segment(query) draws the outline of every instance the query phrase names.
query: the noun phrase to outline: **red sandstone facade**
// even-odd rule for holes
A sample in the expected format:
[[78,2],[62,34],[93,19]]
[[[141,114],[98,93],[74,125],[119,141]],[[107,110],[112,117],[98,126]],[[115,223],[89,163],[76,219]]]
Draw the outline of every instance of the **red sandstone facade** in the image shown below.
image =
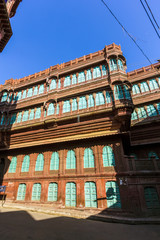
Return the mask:
[[[160,197],[160,160],[159,114],[158,107],[160,88],[153,89],[149,88],[149,91],[132,94],[132,86],[136,84],[140,85],[143,81],[149,81],[154,78],[158,83],[160,75],[159,71],[160,63],[126,74],[126,62],[119,45],[112,44],[97,52],[50,68],[21,79],[10,79],[0,86],[1,96],[0,108],[1,112],[0,148],[1,154],[1,177],[3,184],[7,186],[6,197],[7,201],[18,202],[52,204],[57,207],[69,207],[66,203],[66,183],[75,183],[76,198],[74,207],[81,208],[88,208],[86,201],[87,196],[85,188],[87,181],[95,184],[96,207],[100,210],[138,214],[157,214],[160,208],[158,204]],[[121,207],[112,207],[107,199],[106,192],[106,182],[116,182],[119,192]],[[26,90],[26,96],[31,87],[34,93],[36,87],[39,92],[42,85],[44,86],[43,92],[39,94],[15,101],[18,91],[23,95]],[[115,163],[105,166],[104,146],[109,146],[113,153]],[[48,201],[48,188],[50,183],[56,183],[58,187],[56,201]],[[67,154],[70,150],[75,152],[76,168],[67,169]],[[85,148],[93,151],[94,165],[90,167],[85,166]],[[59,167],[55,170],[50,169],[52,152],[57,152],[59,156]],[[39,201],[33,201],[33,186],[36,182],[41,184],[41,192]],[[35,170],[38,154],[44,154],[44,164],[42,172]],[[39,108],[40,117],[18,122],[18,116],[26,114],[30,115],[33,111],[35,117]],[[25,184],[26,189],[23,201],[17,199],[19,184]],[[30,157],[30,163],[28,172],[22,172],[22,164],[26,155]],[[156,208],[152,207],[151,200],[146,193],[149,189],[155,193]],[[148,115],[147,106],[154,103],[157,113],[153,116]],[[16,169],[12,173],[9,169],[14,156],[17,160]],[[138,115],[139,108],[145,106],[146,114],[145,118]],[[48,115],[48,109],[52,102],[54,109],[54,114]],[[131,119],[132,110],[136,111],[137,119]],[[54,89],[50,88],[53,78],[56,82]],[[69,104],[70,111],[64,109],[64,104]],[[11,121],[13,114],[17,114],[15,122]],[[83,71],[83,81],[79,80],[79,76]],[[72,106],[74,101],[77,105],[76,111]],[[157,153],[157,158],[154,154],[149,157],[150,152]],[[85,108],[80,102],[85,99]],[[89,102],[92,94],[93,105]],[[69,86],[66,79],[70,81]],[[72,83],[75,78],[77,82]],[[89,73],[91,77],[87,79]],[[5,117],[5,122],[1,119]]]

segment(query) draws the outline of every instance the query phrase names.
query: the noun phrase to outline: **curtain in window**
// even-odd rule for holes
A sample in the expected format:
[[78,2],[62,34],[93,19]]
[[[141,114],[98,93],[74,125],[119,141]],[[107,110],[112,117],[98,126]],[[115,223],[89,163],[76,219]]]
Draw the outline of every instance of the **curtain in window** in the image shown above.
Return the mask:
[[66,164],[66,169],[75,169],[76,167],[76,159],[75,152],[73,150],[69,150],[67,153]]
[[102,153],[103,161],[103,165],[104,167],[115,166],[115,160],[113,150],[110,146],[105,146],[103,149],[103,155]]
[[28,155],[26,155],[23,160],[22,165],[22,167],[21,172],[29,172],[30,158]]
[[12,158],[9,168],[9,173],[15,173],[16,171],[17,161],[17,157],[12,157]]
[[58,170],[59,168],[59,153],[57,152],[53,152],[51,157],[50,166],[50,170]]
[[43,171],[44,163],[44,158],[43,154],[39,154],[36,161],[35,171]]
[[84,151],[84,168],[94,168],[95,164],[94,166],[94,157],[92,149],[88,148],[87,147]]

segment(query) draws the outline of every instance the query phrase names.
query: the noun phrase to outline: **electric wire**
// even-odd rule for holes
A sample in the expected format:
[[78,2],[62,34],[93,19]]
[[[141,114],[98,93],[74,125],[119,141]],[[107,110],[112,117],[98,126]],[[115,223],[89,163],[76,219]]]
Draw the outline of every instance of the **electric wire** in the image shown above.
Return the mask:
[[160,28],[156,20],[150,7],[149,6],[148,2],[146,1],[148,0],[144,0],[152,16],[152,17],[156,24],[158,29],[160,30]]

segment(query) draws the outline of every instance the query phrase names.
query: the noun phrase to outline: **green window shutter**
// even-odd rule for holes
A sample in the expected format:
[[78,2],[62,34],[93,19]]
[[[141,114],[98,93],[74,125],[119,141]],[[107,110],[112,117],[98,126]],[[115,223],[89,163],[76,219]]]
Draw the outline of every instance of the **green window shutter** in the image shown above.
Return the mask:
[[92,74],[90,69],[87,70],[86,79],[87,81],[92,79]]
[[48,201],[57,201],[58,197],[58,184],[56,183],[50,183],[48,189]]
[[50,170],[58,170],[59,168],[59,153],[57,152],[53,152],[51,157],[50,166]]
[[88,148],[87,147],[84,151],[84,168],[94,168],[94,157],[92,149]]
[[9,168],[9,173],[15,173],[16,171],[17,161],[17,157],[12,157],[12,158]]
[[75,169],[76,167],[76,159],[75,152],[73,150],[69,150],[67,153],[66,164],[66,169]]
[[47,115],[49,116],[54,114],[55,109],[54,108],[54,104],[52,103],[50,103],[48,108]]
[[85,82],[85,73],[84,72],[80,72],[78,76],[78,83]]
[[44,158],[43,154],[39,154],[36,161],[35,171],[43,171],[44,163]]
[[110,208],[121,208],[121,203],[120,196],[119,187],[117,183],[118,182],[113,181],[109,181],[107,182],[106,183],[106,191],[107,203],[107,207]]
[[144,195],[146,203],[147,210],[148,209],[155,209],[159,210],[160,208],[160,199],[159,199],[157,191],[155,187],[145,187],[144,190]]
[[93,182],[86,182],[85,185],[85,207],[97,208],[97,197],[96,188],[96,184]]
[[93,94],[90,94],[88,100],[88,105],[89,109],[90,107],[94,107],[94,101]]
[[21,172],[29,172],[30,158],[28,155],[26,155],[23,160],[22,165],[22,167]]
[[26,188],[26,184],[19,184],[17,196],[17,200],[19,200],[24,201],[25,200]]
[[74,182],[70,182],[66,184],[66,192],[65,205],[68,207],[76,207],[76,184]]
[[102,153],[103,161],[103,166],[106,167],[111,166],[115,166],[115,160],[113,150],[110,146],[105,146],[103,149],[103,155]]
[[36,183],[33,185],[32,194],[32,200],[35,201],[40,201],[41,193],[41,184],[40,183]]
[[72,77],[72,85],[77,84],[77,78],[76,74],[73,74]]

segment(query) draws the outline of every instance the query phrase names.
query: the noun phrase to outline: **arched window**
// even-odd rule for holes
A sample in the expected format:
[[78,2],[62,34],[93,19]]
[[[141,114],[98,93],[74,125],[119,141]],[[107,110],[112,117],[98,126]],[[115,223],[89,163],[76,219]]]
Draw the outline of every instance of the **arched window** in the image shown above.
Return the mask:
[[34,89],[33,95],[37,95],[38,93],[38,86],[35,86]]
[[54,114],[55,110],[54,108],[54,104],[52,103],[50,103],[48,107],[47,115],[49,116]]
[[23,160],[22,165],[22,166],[21,172],[28,172],[29,170],[30,161],[30,157],[27,155],[26,155]]
[[133,95],[139,94],[140,92],[139,86],[136,84],[134,86],[133,84],[132,91]]
[[116,59],[110,59],[109,62],[110,67],[110,71],[118,70],[117,69],[117,64]]
[[119,187],[117,183],[118,182],[113,181],[109,181],[107,182],[106,183],[106,191],[107,203],[107,207],[110,208],[121,208],[121,203],[120,196]]
[[29,120],[33,120],[34,118],[34,109],[31,109],[29,117]]
[[137,112],[134,110],[131,116],[131,120],[137,120],[138,118]]
[[56,81],[57,80],[53,79],[52,78],[50,86],[50,90],[56,89]]
[[43,154],[39,154],[37,157],[35,169],[35,171],[43,171],[44,163],[44,158]]
[[72,77],[72,85],[77,84],[77,78],[76,74],[73,74]]
[[103,155],[102,153],[103,161],[103,166],[106,167],[111,166],[115,166],[115,160],[113,150],[110,146],[105,146],[103,149]]
[[40,107],[36,109],[35,115],[35,119],[37,119],[41,117],[41,108]]
[[114,89],[115,100],[123,99],[124,97],[123,93],[122,88],[120,85],[116,85],[115,84]]
[[26,188],[26,184],[22,183],[20,184],[19,184],[17,196],[17,200],[25,201],[23,200],[25,200]]
[[150,160],[153,158],[157,160],[159,159],[158,155],[154,152],[149,152],[148,156]]
[[108,104],[111,103],[111,99],[110,94],[107,90],[106,93],[106,101]]
[[160,199],[159,199],[157,191],[155,187],[154,187],[148,186],[150,187],[145,187],[144,190],[144,196],[146,204],[147,209],[149,209],[154,210],[152,209],[159,210],[160,208]]
[[84,151],[84,168],[94,168],[95,164],[94,166],[94,157],[92,149],[88,148],[87,147]]
[[22,99],[26,98],[26,90],[24,90],[22,95]]
[[91,80],[92,78],[92,74],[90,69],[88,69],[86,75],[86,80]]
[[51,157],[50,166],[50,170],[58,170],[59,168],[59,153],[57,152],[53,152]]
[[106,74],[106,69],[105,65],[102,65],[102,73],[104,77],[107,73]]
[[86,97],[84,96],[82,97],[80,97],[79,100],[79,108],[80,110],[83,109],[87,108],[87,104]]
[[70,101],[68,100],[66,101],[64,101],[63,108],[63,113],[70,112],[71,110]]
[[11,118],[10,124],[14,124],[16,121],[17,114],[15,113],[14,113]]
[[28,119],[29,111],[27,110],[25,111],[24,111],[22,119],[22,122],[27,121],[28,121]]
[[35,201],[40,201],[41,193],[41,184],[40,183],[36,183],[33,185],[32,194],[32,200]]
[[149,88],[147,82],[143,82],[140,84],[141,90],[142,93],[149,91]]
[[96,100],[95,98],[96,106],[97,106],[105,104],[105,100],[104,96],[102,92],[98,92],[97,94],[96,92]]
[[27,97],[31,97],[33,93],[33,89],[31,88],[29,88],[27,93]]
[[131,100],[130,92],[129,91],[128,86],[124,85],[123,85],[125,97],[126,99]]
[[94,107],[94,101],[93,94],[90,94],[88,100],[88,105],[89,109],[90,107]]
[[100,67],[95,67],[93,70],[93,78],[96,78],[101,77],[101,72]]
[[78,75],[78,83],[85,82],[85,73],[84,72],[80,72]]
[[75,169],[76,167],[76,159],[75,152],[73,150],[69,150],[67,153],[66,164],[66,169]]
[[118,59],[118,66],[120,70],[124,71],[123,63],[122,63],[121,59]]
[[156,116],[157,116],[157,112],[155,107],[152,105],[148,105],[147,108],[147,112],[149,117]]
[[66,192],[65,205],[68,207],[76,207],[76,184],[73,182],[70,182],[66,183]]
[[139,109],[138,107],[137,114],[138,112],[138,116],[141,120],[141,118],[147,118],[146,109],[145,111],[144,107],[140,107]]
[[75,97],[72,101],[72,111],[76,111],[78,108],[77,99]]
[[64,87],[70,86],[71,85],[71,81],[70,76],[66,76],[68,77],[65,77],[64,82]]
[[12,157],[12,158],[9,168],[9,173],[15,173],[16,171],[17,161],[17,157]]
[[151,79],[153,80],[149,80],[149,84],[150,90],[154,90],[159,88],[159,86],[156,80],[157,79]]
[[86,182],[85,185],[85,207],[88,207],[97,208],[97,197],[96,188],[96,184],[93,182]]
[[57,201],[58,197],[58,184],[56,183],[50,183],[48,189],[48,201]]
[[3,102],[7,101],[8,93],[7,92],[3,92],[3,93],[2,97],[1,102]]

